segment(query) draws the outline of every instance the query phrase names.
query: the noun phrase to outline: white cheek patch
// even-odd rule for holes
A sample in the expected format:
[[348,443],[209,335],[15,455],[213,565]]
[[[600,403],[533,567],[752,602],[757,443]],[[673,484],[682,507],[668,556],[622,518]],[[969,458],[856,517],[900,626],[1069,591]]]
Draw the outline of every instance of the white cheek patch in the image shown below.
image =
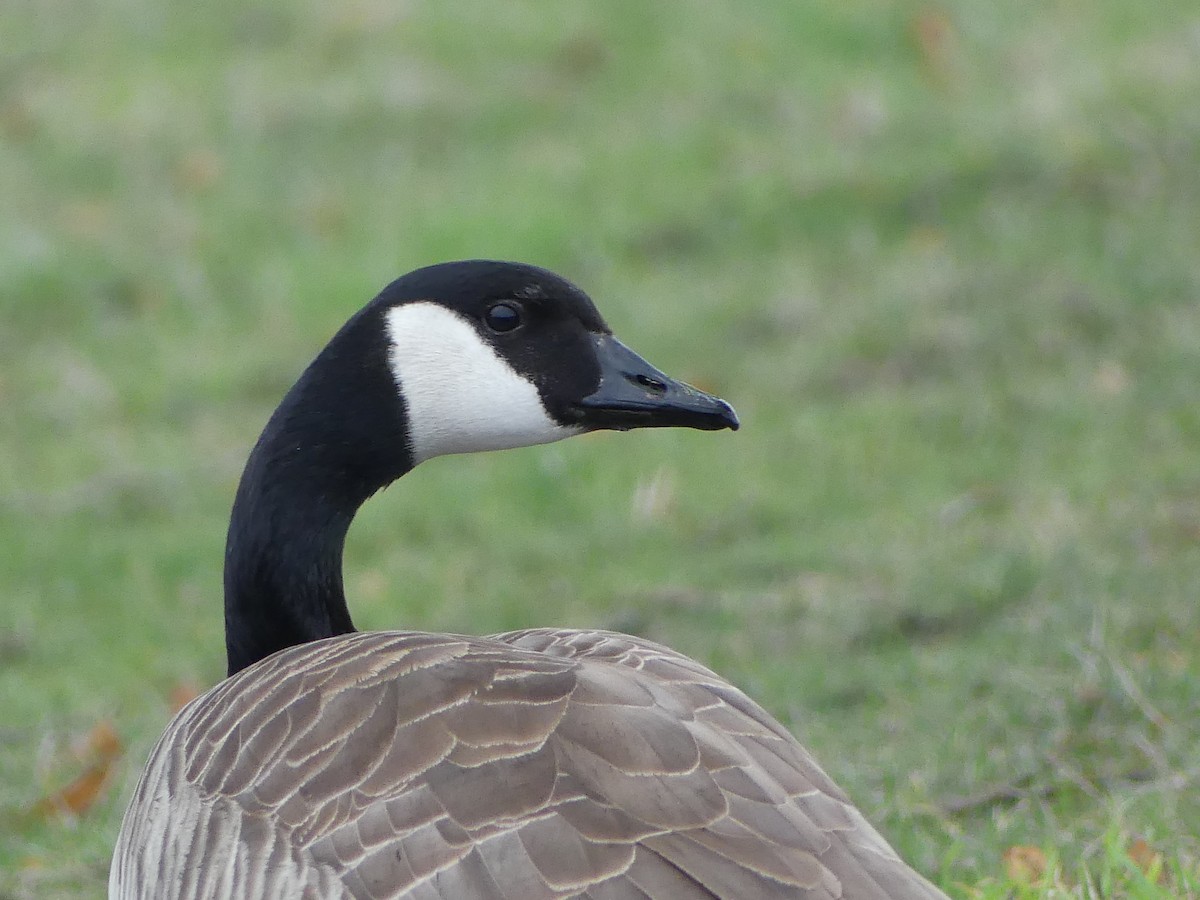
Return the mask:
[[560,425],[549,417],[536,386],[516,372],[461,316],[434,302],[413,302],[391,308],[385,316],[391,345],[389,359],[393,376],[405,402],[414,464],[439,455],[503,449],[546,443],[580,433],[582,429]]

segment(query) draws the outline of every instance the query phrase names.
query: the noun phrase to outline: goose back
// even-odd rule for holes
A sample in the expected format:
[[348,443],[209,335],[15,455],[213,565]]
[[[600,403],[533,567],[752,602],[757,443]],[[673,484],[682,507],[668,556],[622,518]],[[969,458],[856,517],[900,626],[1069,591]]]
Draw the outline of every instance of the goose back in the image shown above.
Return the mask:
[[196,900],[236,896],[442,900],[601,898],[929,898],[943,895],[903,863],[801,745],[762,708],[699,663],[652,642],[606,632],[535,629],[485,638],[406,632],[348,634],[284,650],[217,686],[184,709],[162,738],[133,803],[148,812],[122,834],[111,885],[114,898],[139,896],[137,886],[154,881],[163,900]]

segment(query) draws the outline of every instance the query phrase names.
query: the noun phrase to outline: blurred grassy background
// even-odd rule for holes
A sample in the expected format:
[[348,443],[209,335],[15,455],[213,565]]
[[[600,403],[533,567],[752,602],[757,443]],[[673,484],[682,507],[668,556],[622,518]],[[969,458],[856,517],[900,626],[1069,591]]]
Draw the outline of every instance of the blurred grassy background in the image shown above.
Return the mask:
[[[1105,848],[1141,838],[1181,869],[1200,856],[1200,403],[1200,12],[1190,0],[1035,4],[871,2],[548,3],[296,2],[177,4],[48,1],[0,8],[0,897],[98,896],[127,795],[180,685],[208,686],[223,675],[219,572],[227,512],[244,457],[275,402],[323,341],[388,279],[426,262],[477,255],[528,260],[559,270],[588,288],[620,336],[666,370],[723,393],[744,417],[738,435],[663,433],[605,436],[537,449],[430,463],[364,508],[348,544],[347,580],[358,625],[488,632],[537,624],[617,627],[662,640],[713,665],[790,724],[909,860],[961,897],[1003,880],[1005,850],[1026,844],[1060,856],[1069,873],[1104,866]],[[99,722],[126,747],[97,803],[78,817],[38,814],[36,804],[80,774],[79,744]]]

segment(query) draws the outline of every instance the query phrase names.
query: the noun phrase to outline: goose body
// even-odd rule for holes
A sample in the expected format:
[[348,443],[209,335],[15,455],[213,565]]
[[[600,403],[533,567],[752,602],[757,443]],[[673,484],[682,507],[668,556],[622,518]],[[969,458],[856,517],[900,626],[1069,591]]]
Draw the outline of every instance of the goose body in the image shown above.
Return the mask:
[[398,631],[355,633],[341,589],[341,549],[352,515],[369,495],[431,456],[539,443],[599,428],[679,426],[713,429],[738,425],[728,404],[664,376],[615,340],[586,295],[559,277],[531,266],[475,261],[420,269],[392,284],[339,332],[285,398],[251,455],[235,501],[226,555],[226,633],[230,677],[179,711],[155,747],[123,821],[110,873],[110,898],[172,900],[235,898],[389,898],[459,900],[852,898],[932,898],[945,896],[904,863],[788,731],[750,699],[699,663],[656,643],[610,632],[536,629],[482,637]]

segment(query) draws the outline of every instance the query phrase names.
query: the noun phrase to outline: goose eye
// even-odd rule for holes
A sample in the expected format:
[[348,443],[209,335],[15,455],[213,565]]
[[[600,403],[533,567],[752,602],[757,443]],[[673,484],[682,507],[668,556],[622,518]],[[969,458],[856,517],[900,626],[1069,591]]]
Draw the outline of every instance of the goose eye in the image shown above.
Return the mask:
[[500,302],[490,307],[486,312],[484,318],[485,324],[492,330],[499,333],[511,332],[522,324],[522,312],[519,305],[509,302]]

